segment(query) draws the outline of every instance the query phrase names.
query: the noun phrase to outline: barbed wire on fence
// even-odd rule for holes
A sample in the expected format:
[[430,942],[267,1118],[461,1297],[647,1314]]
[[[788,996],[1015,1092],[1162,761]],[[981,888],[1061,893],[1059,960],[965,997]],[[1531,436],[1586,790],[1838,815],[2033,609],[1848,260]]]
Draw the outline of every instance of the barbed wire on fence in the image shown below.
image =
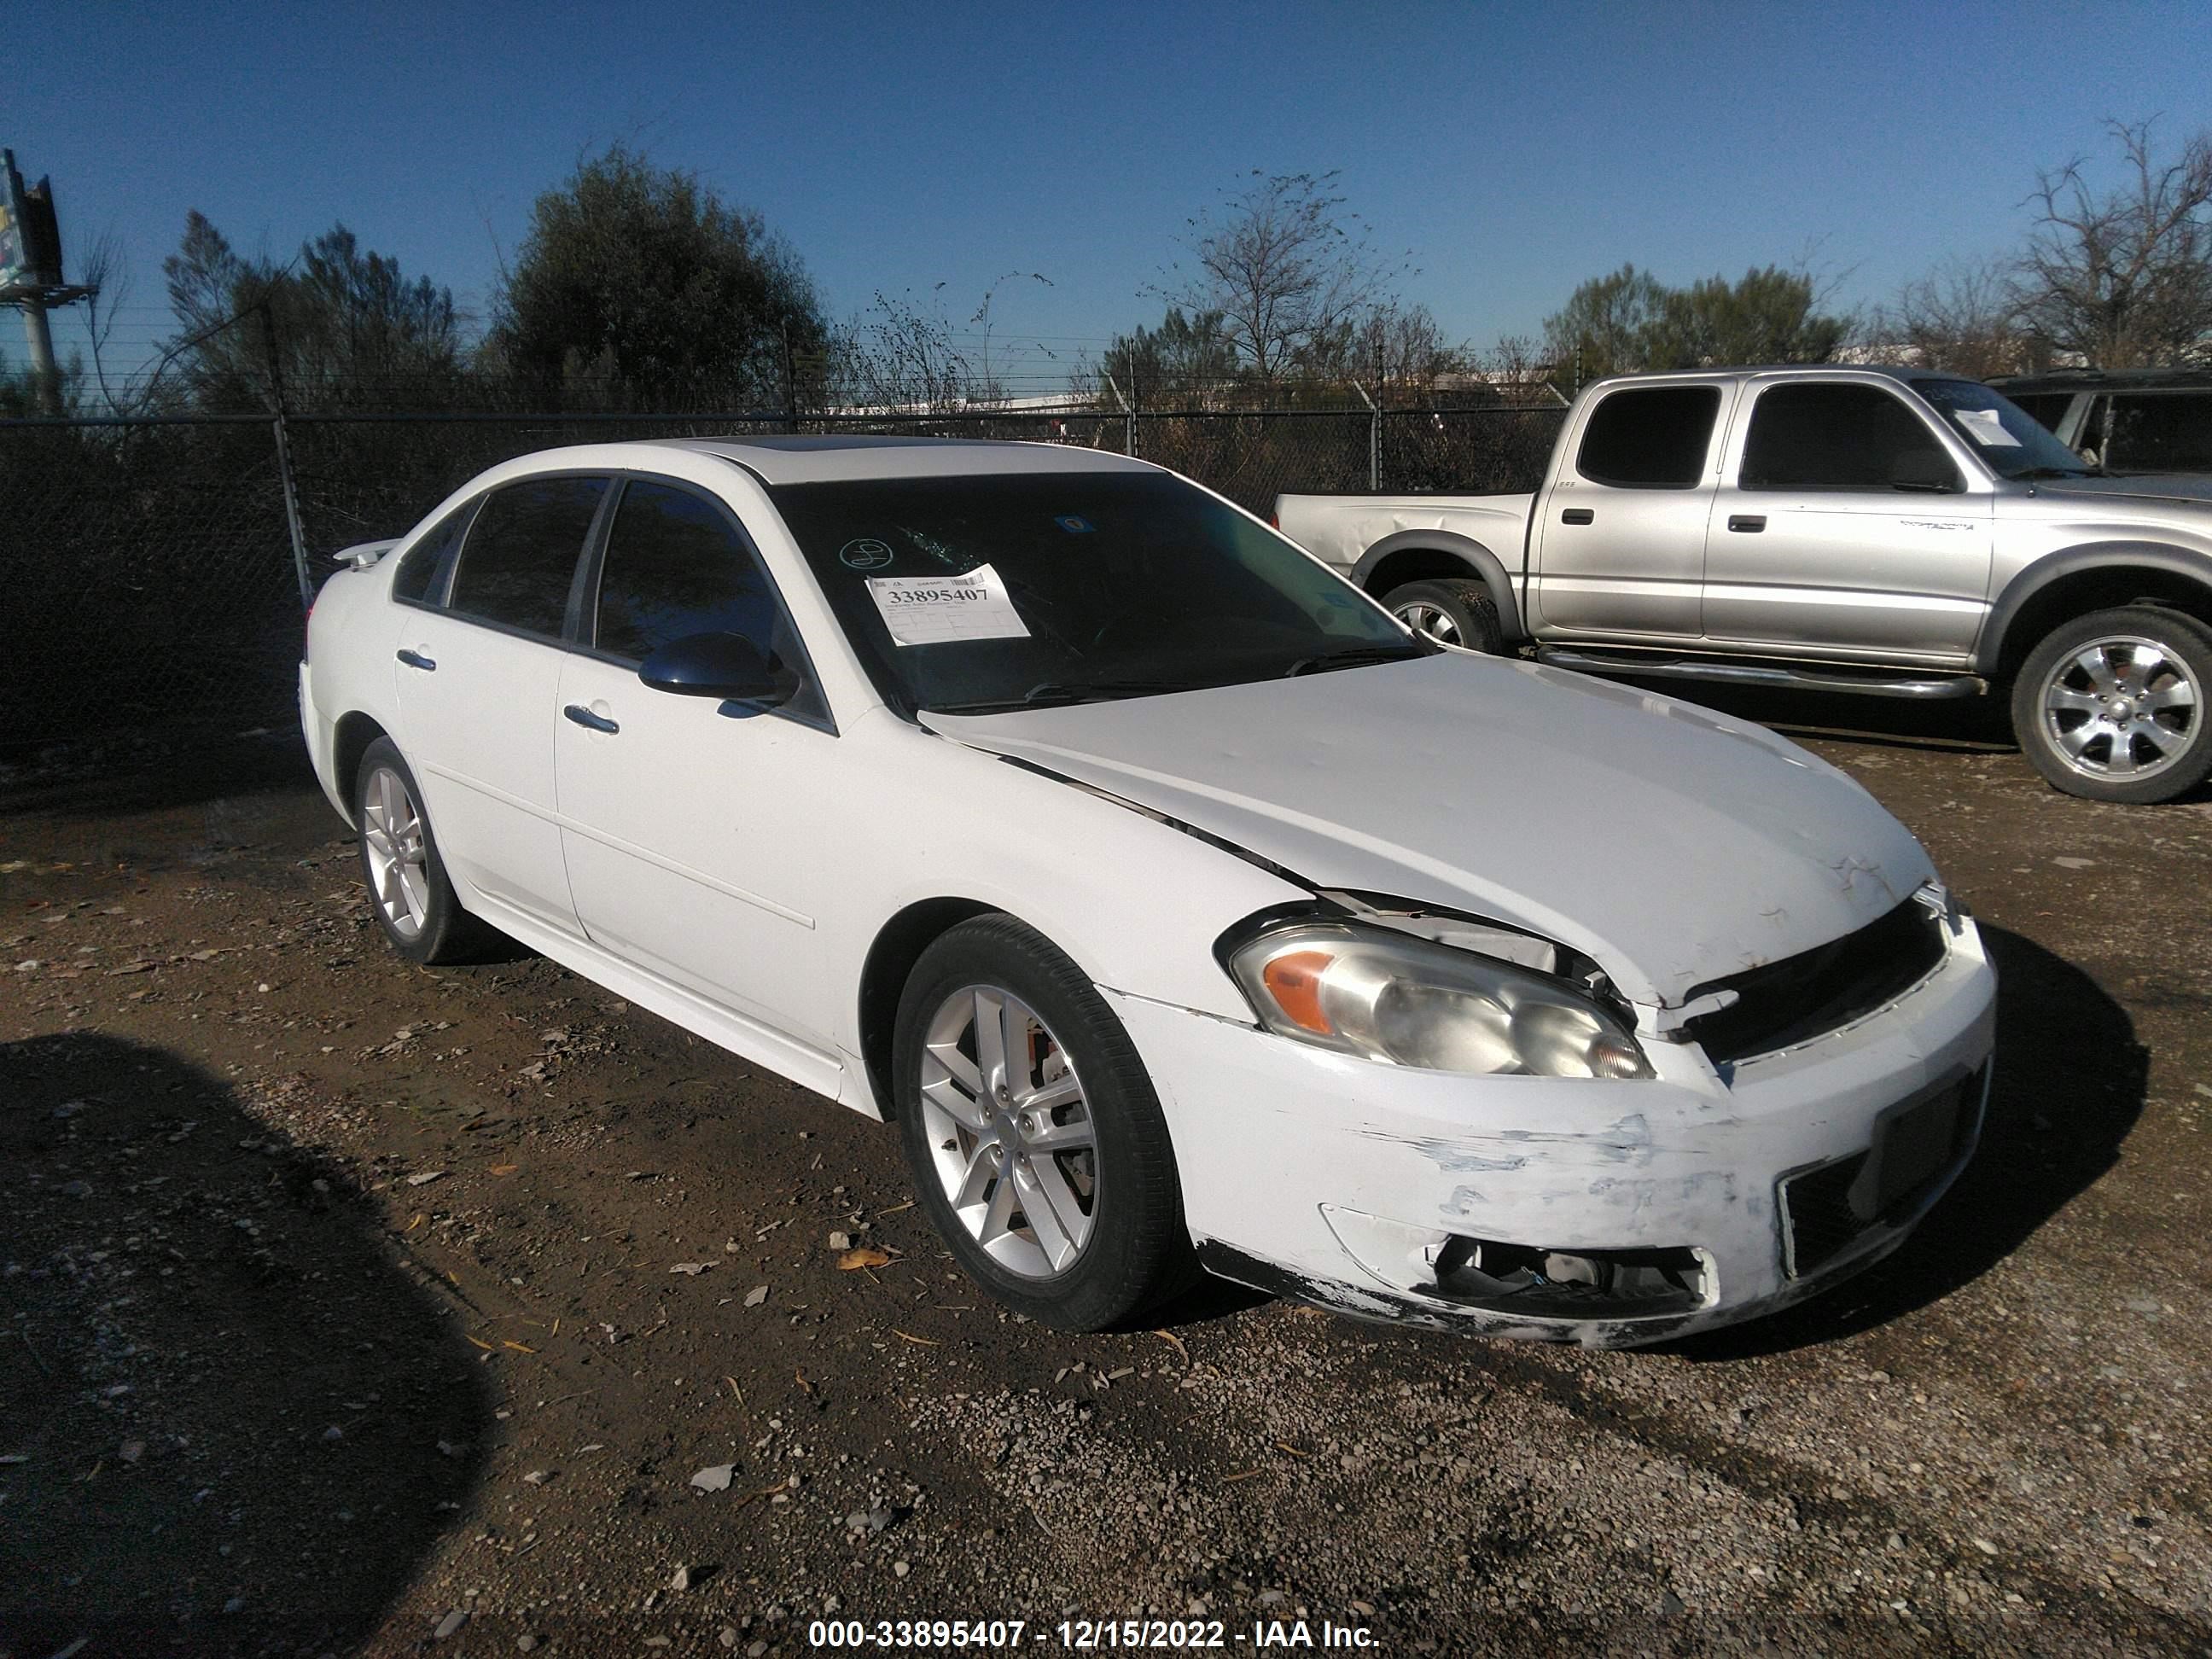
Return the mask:
[[608,440],[857,432],[1023,440],[1132,453],[1185,475],[1265,517],[1279,493],[1349,490],[1534,489],[1565,411],[1554,407],[1102,410],[1078,404],[1056,410],[692,413],[612,411],[292,414],[287,422],[289,474],[282,468],[273,416],[190,415],[0,422],[0,567],[9,572],[9,603],[0,613],[0,694],[8,698],[12,744],[70,742],[127,733],[164,735],[282,726],[291,718],[303,618],[284,501],[288,484],[296,495],[313,582],[329,574],[328,556],[353,543],[404,534],[439,501],[495,462],[544,448]]

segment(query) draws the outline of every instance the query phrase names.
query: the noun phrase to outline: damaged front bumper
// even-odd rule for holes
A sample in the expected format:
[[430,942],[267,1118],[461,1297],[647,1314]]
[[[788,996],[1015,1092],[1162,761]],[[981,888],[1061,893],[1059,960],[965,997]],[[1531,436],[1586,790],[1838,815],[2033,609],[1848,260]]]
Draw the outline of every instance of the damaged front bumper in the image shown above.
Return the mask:
[[1467,1076],[1375,1065],[1160,1002],[1108,991],[1157,1085],[1177,1155],[1188,1225],[1206,1265],[1224,1276],[1359,1316],[1606,1347],[1635,1346],[1757,1316],[1815,1293],[1893,1250],[1965,1165],[1981,1127],[1994,1031],[1995,977],[1972,921],[1958,918],[1940,963],[1907,992],[1847,1025],[1780,1052],[1716,1068],[1695,1043],[1646,1042],[1656,1079],[1643,1080]]

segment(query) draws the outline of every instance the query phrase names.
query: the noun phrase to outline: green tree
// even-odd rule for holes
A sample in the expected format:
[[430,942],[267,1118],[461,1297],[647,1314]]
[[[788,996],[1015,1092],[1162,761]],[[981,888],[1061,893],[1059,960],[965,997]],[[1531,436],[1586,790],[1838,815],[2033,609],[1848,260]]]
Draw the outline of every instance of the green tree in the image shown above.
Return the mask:
[[1111,376],[1124,396],[1155,407],[1201,400],[1210,391],[1236,380],[1243,364],[1226,331],[1224,314],[1217,310],[1188,313],[1180,307],[1170,306],[1157,329],[1139,325],[1132,332],[1114,337],[1093,371],[1097,377]]
[[1752,269],[1734,284],[1718,275],[1675,289],[1629,264],[1614,273],[1583,283],[1544,325],[1546,348],[1559,374],[1579,381],[1632,370],[1827,361],[1850,335],[1850,319],[1823,313],[1810,274],[1773,265]]
[[396,258],[364,251],[343,223],[303,244],[295,258],[280,268],[268,256],[242,257],[208,218],[191,211],[179,250],[162,262],[169,300],[179,331],[167,362],[179,369],[182,392],[200,407],[268,407],[276,391],[270,373],[272,337],[285,398],[295,408],[442,407],[453,402],[461,380],[460,325],[451,292],[424,277],[407,278]]
[[725,203],[691,173],[656,166],[619,145],[581,164],[563,185],[536,199],[527,234],[500,289],[489,343],[491,352],[534,397],[570,402],[605,398],[634,407],[694,404],[779,408],[789,395],[804,404],[817,400],[830,336],[816,290],[798,253],[754,211]]
[[1665,291],[1653,277],[1626,263],[1616,272],[1582,283],[1563,307],[1543,321],[1544,349],[1561,375],[1578,381],[1644,367],[1644,337],[1662,307]]

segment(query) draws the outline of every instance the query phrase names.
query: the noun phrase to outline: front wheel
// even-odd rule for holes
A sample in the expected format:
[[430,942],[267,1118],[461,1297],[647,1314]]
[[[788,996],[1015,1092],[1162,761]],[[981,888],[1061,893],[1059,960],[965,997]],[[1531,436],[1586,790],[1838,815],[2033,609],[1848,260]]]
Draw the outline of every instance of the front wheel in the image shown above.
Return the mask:
[[2212,774],[2212,732],[2206,721],[2206,696],[2212,690],[2212,634],[2189,617],[2154,606],[2132,606],[2093,613],[2057,627],[2029,653],[2013,687],[2012,717],[2015,737],[2030,762],[2060,791],[2097,800],[2147,805],[2172,799]]
[[1384,606],[1415,631],[1440,644],[1488,654],[1503,653],[1504,634],[1496,605],[1481,581],[1465,579],[1435,579],[1406,584],[1390,591],[1382,599]]
[[1155,1091],[1123,1027],[1081,971],[1051,944],[1007,916],[988,915],[951,929],[921,956],[902,995],[894,1034],[896,1110],[922,1203],[963,1268],[1003,1304],[1055,1329],[1091,1331],[1116,1328],[1188,1284],[1194,1268],[1173,1153]]

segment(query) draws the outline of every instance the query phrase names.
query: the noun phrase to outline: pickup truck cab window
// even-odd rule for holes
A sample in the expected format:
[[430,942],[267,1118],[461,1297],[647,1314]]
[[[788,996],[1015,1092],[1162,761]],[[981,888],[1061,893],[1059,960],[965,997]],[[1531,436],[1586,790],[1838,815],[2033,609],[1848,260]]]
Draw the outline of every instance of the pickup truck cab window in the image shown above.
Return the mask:
[[1753,407],[1740,471],[1741,488],[1748,490],[1890,489],[1901,487],[1957,491],[1965,486],[1957,467],[1924,421],[1893,394],[1874,386],[1830,382],[1778,385],[1764,390]]
[[394,579],[392,598],[406,603],[438,605],[442,599],[453,556],[483,499],[480,495],[461,505],[425,535],[401,558]]
[[1577,471],[1586,479],[1618,488],[1686,489],[1697,487],[1704,477],[1712,433],[1721,405],[1721,389],[1713,386],[1666,386],[1626,389],[1607,395],[1587,420],[1576,459]]
[[792,714],[818,721],[827,714],[805,654],[770,578],[756,553],[723,510],[698,494],[672,483],[635,479],[626,484],[615,510],[599,575],[592,641],[595,649],[634,665],[669,642],[702,633],[732,633],[750,640],[790,681],[790,695],[779,707]]
[[570,590],[589,531],[609,485],[605,477],[559,476],[526,480],[491,492],[470,529],[453,580],[450,607],[454,612],[532,635],[558,641],[563,632]]

